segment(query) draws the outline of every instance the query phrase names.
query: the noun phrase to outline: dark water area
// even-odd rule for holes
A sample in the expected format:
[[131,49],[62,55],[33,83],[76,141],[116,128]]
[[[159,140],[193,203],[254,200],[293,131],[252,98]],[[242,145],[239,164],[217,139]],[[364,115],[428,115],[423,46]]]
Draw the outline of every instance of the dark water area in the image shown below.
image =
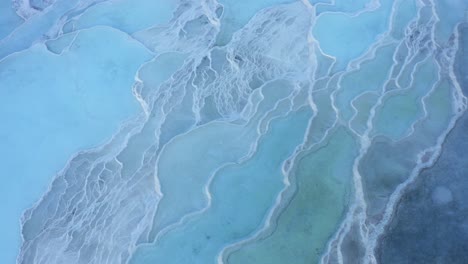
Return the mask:
[[[378,250],[379,262],[383,264],[414,263],[435,263],[440,264],[444,263],[459,264],[468,263],[468,113],[464,113],[446,139],[440,156],[434,166],[423,171],[402,198],[397,208],[395,215],[382,239],[381,244]],[[465,95],[468,94],[468,23],[459,26],[460,39],[455,71],[457,79]]]

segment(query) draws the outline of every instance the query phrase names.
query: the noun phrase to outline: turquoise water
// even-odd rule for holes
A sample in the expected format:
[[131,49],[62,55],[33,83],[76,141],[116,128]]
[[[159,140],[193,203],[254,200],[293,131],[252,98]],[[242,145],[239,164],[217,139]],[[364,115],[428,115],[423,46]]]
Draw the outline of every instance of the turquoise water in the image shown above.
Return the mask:
[[[394,235],[387,241],[386,233],[402,229],[394,222],[404,215],[395,210],[408,188],[416,189],[420,172],[435,163],[444,147],[445,138],[466,109],[466,82],[463,78],[465,35],[461,22],[467,23],[468,3],[462,0],[362,0],[356,1],[332,0],[238,0],[156,0],[80,0],[30,1],[0,2],[0,165],[1,185],[0,263],[133,263],[243,263],[406,263],[408,252],[399,250]],[[441,186],[432,198],[437,203],[448,203],[451,192]],[[435,255],[442,263],[448,263],[447,247],[441,247]],[[468,259],[461,253],[460,258],[449,263],[465,263]]]
[[[130,41],[121,32],[108,28],[98,27],[78,34],[71,45],[60,55],[50,53],[44,44],[38,44],[27,50],[9,56],[0,63],[0,97],[4,99],[0,107],[3,123],[1,134],[1,150],[2,170],[1,174],[5,176],[1,189],[2,200],[8,201],[3,218],[2,258],[13,261],[20,239],[18,222],[25,208],[29,207],[46,192],[53,175],[60,171],[73,154],[78,151],[97,146],[108,140],[110,136],[118,130],[121,122],[137,114],[140,108],[129,87],[133,84],[135,74],[140,64],[150,59],[150,55],[145,48],[135,42]],[[115,45],[110,50],[107,44],[110,40]],[[116,110],[115,104],[120,105]]]

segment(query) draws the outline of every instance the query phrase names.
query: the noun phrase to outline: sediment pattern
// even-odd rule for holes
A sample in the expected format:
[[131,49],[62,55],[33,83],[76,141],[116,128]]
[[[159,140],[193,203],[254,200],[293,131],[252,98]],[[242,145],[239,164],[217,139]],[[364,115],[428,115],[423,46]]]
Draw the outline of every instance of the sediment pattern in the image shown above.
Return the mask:
[[[22,244],[17,263],[133,263],[240,263],[409,263],[429,263],[434,257],[445,263],[464,263],[468,256],[455,248],[430,255],[430,242],[420,251],[410,249],[411,243],[406,233],[419,234],[422,222],[428,228],[445,225],[447,214],[463,218],[463,191],[450,180],[437,175],[444,166],[451,166],[458,148],[456,141],[463,141],[463,133],[454,131],[446,150],[442,150],[446,137],[466,110],[466,59],[466,23],[462,23],[468,6],[464,1],[407,0],[333,1],[237,1],[233,0],[171,1],[57,1],[16,1],[16,11],[26,20],[0,42],[0,66],[38,41],[59,60],[75,55],[81,49],[94,48],[89,39],[106,34],[112,35],[114,45],[128,54],[138,53],[140,57],[135,75],[131,89],[142,110],[138,115],[126,121],[108,142],[97,148],[77,153],[54,179],[49,190],[22,218]],[[467,229],[458,221],[449,228],[452,233],[463,233],[458,240],[466,242]],[[416,208],[429,215],[442,209],[440,217],[410,219]],[[418,254],[432,256],[425,261]],[[463,131],[464,120],[457,129]]]

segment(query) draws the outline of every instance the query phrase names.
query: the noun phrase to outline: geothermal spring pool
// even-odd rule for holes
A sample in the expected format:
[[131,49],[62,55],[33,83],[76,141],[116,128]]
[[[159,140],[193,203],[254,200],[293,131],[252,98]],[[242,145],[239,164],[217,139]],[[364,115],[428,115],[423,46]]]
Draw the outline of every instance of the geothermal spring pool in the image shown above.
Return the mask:
[[0,5],[0,263],[35,264],[371,264],[468,264],[468,122],[467,105],[468,85],[468,0],[1,0]]

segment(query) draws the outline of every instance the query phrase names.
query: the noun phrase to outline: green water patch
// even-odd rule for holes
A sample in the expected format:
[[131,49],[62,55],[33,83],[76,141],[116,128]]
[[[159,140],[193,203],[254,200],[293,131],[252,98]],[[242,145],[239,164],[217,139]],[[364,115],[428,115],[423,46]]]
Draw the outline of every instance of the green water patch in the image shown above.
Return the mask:
[[312,99],[317,107],[318,111],[311,123],[307,137],[307,141],[306,142],[308,146],[311,145],[316,144],[322,140],[329,129],[334,125],[337,120],[337,115],[333,108],[332,101],[331,89],[323,89],[315,92],[311,95]]
[[377,134],[382,134],[394,140],[398,140],[411,132],[412,124],[424,115],[422,100],[423,96],[431,90],[437,80],[438,73],[438,69],[434,62],[430,60],[428,60],[421,65],[416,71],[412,86],[408,89],[401,92],[393,93],[388,99],[384,100],[383,105],[377,113],[375,119],[375,130]]
[[409,139],[416,149],[415,151],[420,151],[435,145],[438,139],[448,127],[451,121],[455,116],[455,102],[453,98],[454,92],[455,94],[454,88],[450,81],[444,78],[436,86],[432,93],[425,98],[426,109],[427,113],[425,117],[414,125],[414,132]]
[[436,137],[442,133],[446,129],[450,119],[454,116],[454,109],[455,107],[453,97],[453,87],[447,79],[442,79],[440,83],[436,87],[432,93],[427,97],[425,101],[427,112],[427,119],[425,123],[425,129]]
[[[226,244],[230,244],[244,238],[261,226],[266,215],[274,204],[276,197],[283,186],[282,162],[292,154],[297,145],[301,143],[308,121],[312,114],[310,108],[302,108],[288,116],[273,120],[267,134],[261,140],[255,153],[250,159],[243,163],[226,167],[218,171],[209,187],[212,199],[210,207],[187,224],[171,231],[151,246],[142,247],[134,256],[130,263],[190,263],[199,264],[214,263],[217,255]],[[212,138],[205,138],[206,143]]]
[[[380,137],[376,137],[371,147],[361,163],[359,169],[363,177],[363,182],[366,198],[368,205],[368,214],[371,218],[370,221],[379,220],[391,194],[393,193],[398,185],[407,180],[418,161],[418,155],[427,149],[436,145],[438,139],[447,128],[451,120],[454,116],[452,98],[452,87],[448,81],[444,80],[437,84],[435,90],[424,99],[426,106],[427,113],[425,117],[415,123],[413,133],[399,141],[395,142],[387,138]],[[425,162],[433,154],[429,152],[423,160]],[[394,123],[394,128],[399,123]]]
[[339,128],[331,137],[329,142],[318,150],[308,153],[301,158],[293,173],[296,180],[297,189],[292,199],[276,221],[276,227],[268,237],[250,242],[231,254],[228,258],[228,264],[250,264],[259,263],[280,264],[293,262],[298,264],[307,263],[317,263],[330,237],[336,230],[347,208],[352,184],[352,165],[357,152],[357,146],[352,136],[343,128]]
[[367,122],[370,116],[370,112],[372,108],[377,102],[379,96],[375,93],[364,93],[355,99],[352,103],[356,111],[354,117],[350,120],[349,125],[353,130],[359,134],[363,134],[367,128]]

